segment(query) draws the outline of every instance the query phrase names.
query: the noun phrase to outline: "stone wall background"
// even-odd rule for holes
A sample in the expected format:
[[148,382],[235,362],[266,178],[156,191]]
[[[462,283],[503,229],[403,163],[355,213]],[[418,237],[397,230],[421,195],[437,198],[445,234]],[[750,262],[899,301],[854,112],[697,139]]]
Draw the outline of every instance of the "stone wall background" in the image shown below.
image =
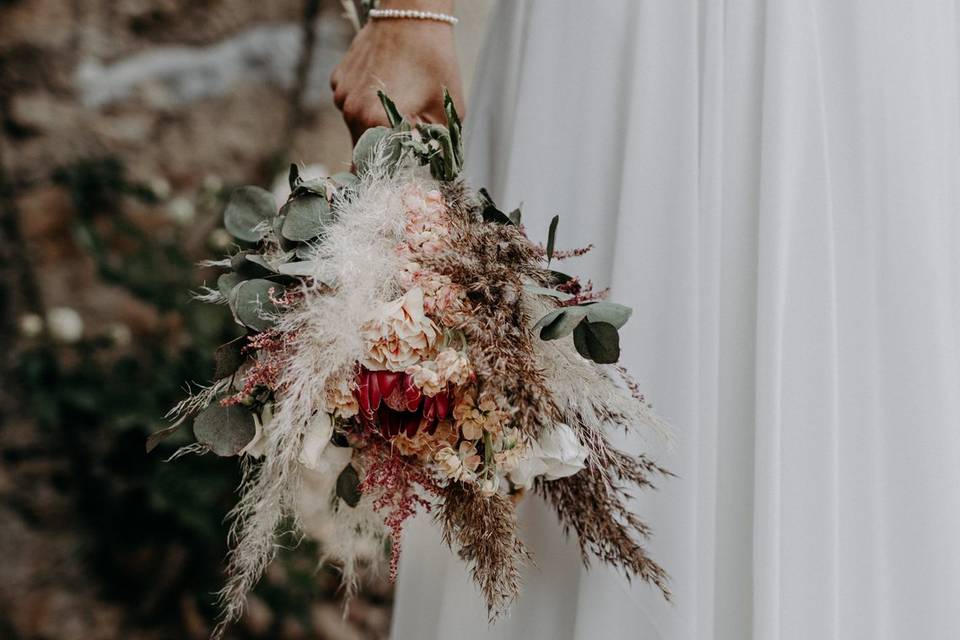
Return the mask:
[[[163,425],[162,410],[180,391],[180,377],[195,375],[210,347],[233,329],[180,295],[211,276],[192,267],[197,260],[224,249],[219,220],[224,195],[238,183],[273,184],[288,160],[340,170],[349,164],[349,138],[332,103],[327,78],[353,35],[337,0],[0,0],[0,397],[0,637],[12,639],[205,638],[213,615],[210,593],[219,578],[224,515],[232,498],[235,470],[207,459],[172,469],[142,449],[145,434]],[[233,637],[294,638],[379,638],[388,635],[391,586],[373,576],[346,619],[341,618],[334,574],[315,571],[307,554],[290,553],[270,573]],[[469,81],[490,0],[460,0],[460,57]],[[301,86],[296,73],[308,27],[316,30],[312,60]]]

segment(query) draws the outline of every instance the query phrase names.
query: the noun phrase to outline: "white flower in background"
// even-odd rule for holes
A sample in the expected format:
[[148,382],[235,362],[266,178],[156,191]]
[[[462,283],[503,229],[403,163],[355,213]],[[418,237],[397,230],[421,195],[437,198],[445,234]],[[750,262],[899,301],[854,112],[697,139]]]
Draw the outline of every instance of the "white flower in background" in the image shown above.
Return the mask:
[[84,323],[82,318],[76,310],[68,307],[55,307],[48,312],[47,317],[47,321],[50,334],[55,340],[67,344],[75,343],[82,338],[84,330]]
[[216,193],[223,189],[224,185],[223,179],[221,177],[214,174],[208,174],[203,178],[202,187],[206,192]]
[[25,314],[20,317],[18,324],[21,335],[26,338],[34,338],[39,336],[43,330],[43,320],[39,315],[30,313],[31,314]]
[[212,231],[208,237],[207,241],[211,248],[218,251],[226,251],[234,245],[234,239],[224,228],[217,228]]
[[185,226],[193,222],[196,216],[196,207],[194,203],[190,198],[183,196],[178,196],[169,202],[167,206],[167,211],[170,218],[176,223],[182,226]]
[[170,197],[172,190],[169,182],[164,176],[155,176],[149,180],[148,187],[151,193],[159,200],[165,200]]
[[361,328],[361,334],[366,344],[366,353],[363,364],[370,370],[404,371],[408,367],[416,364],[433,348],[438,336],[437,328],[424,312],[422,289],[414,288],[398,299],[383,305],[376,319],[366,322]]
[[548,480],[554,480],[573,475],[584,468],[588,451],[580,442],[573,430],[567,424],[559,423],[551,427],[544,429],[539,439],[530,446],[525,457],[520,460],[510,475],[511,481],[520,488],[531,488],[535,477],[542,476]]

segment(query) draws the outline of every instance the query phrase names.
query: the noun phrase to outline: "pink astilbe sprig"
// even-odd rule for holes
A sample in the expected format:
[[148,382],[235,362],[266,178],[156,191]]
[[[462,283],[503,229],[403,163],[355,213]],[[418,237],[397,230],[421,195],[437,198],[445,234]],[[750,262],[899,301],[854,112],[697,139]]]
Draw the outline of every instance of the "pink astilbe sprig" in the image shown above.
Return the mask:
[[572,277],[571,279],[557,286],[556,289],[562,292],[572,294],[571,298],[562,302],[560,306],[574,306],[606,299],[611,289],[607,288],[597,291],[594,290],[594,286],[592,280],[588,280],[586,284],[582,284],[579,277]]
[[402,543],[403,524],[421,508],[429,512],[432,506],[426,495],[441,496],[441,488],[419,467],[415,466],[388,445],[372,438],[370,442],[363,450],[363,456],[370,461],[365,476],[359,486],[360,494],[378,494],[373,503],[374,510],[384,514],[384,524],[390,530],[391,550],[389,577],[391,582],[396,582]]
[[[590,252],[595,247],[592,243],[586,246],[567,250],[555,250],[552,255],[552,260],[563,260],[576,257],[580,257]],[[541,258],[546,258],[547,254],[546,247],[541,243],[537,243],[535,247]]]
[[276,393],[281,387],[280,381],[286,361],[286,354],[292,333],[282,333],[272,329],[268,330],[249,336],[242,350],[245,353],[255,352],[257,356],[249,369],[244,372],[240,389],[236,394],[224,398],[220,403],[224,406],[228,406],[242,403],[255,393],[258,388],[265,388]]

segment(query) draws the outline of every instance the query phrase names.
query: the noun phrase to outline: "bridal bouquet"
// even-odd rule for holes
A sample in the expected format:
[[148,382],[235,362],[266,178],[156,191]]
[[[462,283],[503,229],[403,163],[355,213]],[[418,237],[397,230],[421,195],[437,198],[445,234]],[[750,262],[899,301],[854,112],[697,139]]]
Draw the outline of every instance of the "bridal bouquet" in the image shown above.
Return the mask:
[[273,194],[253,186],[235,190],[224,213],[225,226],[242,248],[224,260],[208,263],[225,269],[214,287],[199,294],[204,301],[227,305],[247,336],[218,349],[214,382],[183,401],[171,413],[181,422],[191,419],[196,442],[181,451],[239,457],[244,471],[240,500],[233,512],[227,584],[220,595],[224,611],[219,632],[242,611],[244,598],[275,554],[277,530],[291,526],[322,539],[325,558],[341,566],[346,586],[354,585],[358,565],[373,561],[390,543],[390,576],[396,575],[403,523],[419,510],[432,512],[447,542],[469,566],[492,617],[506,610],[519,591],[520,566],[529,556],[517,533],[515,502],[528,489],[553,505],[564,530],[576,534],[586,563],[593,556],[667,591],[665,572],[647,555],[641,543],[649,530],[627,506],[630,488],[647,487],[662,470],[648,458],[618,451],[608,440],[611,431],[660,425],[634,383],[619,366],[619,328],[630,318],[630,308],[607,301],[587,283],[553,269],[554,261],[586,251],[559,252],[553,245],[558,219],[553,220],[544,246],[529,240],[519,212],[502,213],[483,190],[474,192],[458,177],[463,163],[462,129],[451,100],[446,96],[447,124],[409,124],[381,93],[391,126],[367,130],[354,149],[355,172],[305,180],[291,167],[291,196],[277,212]]

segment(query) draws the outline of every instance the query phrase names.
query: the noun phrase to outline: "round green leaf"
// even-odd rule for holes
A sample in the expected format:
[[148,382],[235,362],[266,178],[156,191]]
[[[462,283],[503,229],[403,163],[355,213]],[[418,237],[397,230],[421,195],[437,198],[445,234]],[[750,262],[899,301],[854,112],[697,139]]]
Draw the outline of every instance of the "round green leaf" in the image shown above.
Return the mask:
[[278,269],[279,273],[291,276],[303,277],[312,275],[316,269],[316,262],[307,260],[309,261],[296,261],[288,262],[279,266]]
[[254,186],[245,186],[236,189],[232,192],[224,213],[224,225],[227,231],[236,238],[249,242],[258,242],[264,234],[262,223],[276,215],[276,202],[273,195],[264,189]]
[[304,260],[312,259],[314,257],[315,251],[314,247],[308,243],[301,243],[296,246],[294,252],[297,259]]
[[584,307],[587,311],[586,317],[593,323],[603,322],[611,324],[616,328],[622,327],[627,321],[632,313],[632,308],[619,304],[605,301],[595,302]]
[[330,177],[330,180],[342,188],[354,188],[359,184],[359,180],[355,174],[350,172],[340,172]]
[[217,287],[219,291],[224,298],[229,298],[230,293],[233,289],[236,286],[243,280],[238,274],[231,272],[219,275],[217,282]]
[[253,438],[256,432],[253,414],[246,408],[239,405],[223,406],[216,400],[195,418],[193,428],[197,441],[206,446],[214,453],[219,456],[226,457],[237,455]]
[[359,176],[367,172],[370,163],[373,159],[378,145],[383,139],[391,133],[391,129],[382,126],[378,126],[366,130],[357,142],[353,151],[353,162]]
[[358,474],[352,464],[348,464],[338,476],[336,484],[336,495],[351,507],[356,507],[360,500],[361,495],[359,488],[360,482]]
[[288,201],[281,210],[281,214],[285,217],[281,232],[284,238],[295,241],[305,241],[313,239],[322,234],[325,227],[332,220],[332,216],[329,204],[325,198],[313,195],[303,195]]
[[543,317],[536,326],[541,327],[540,334],[541,339],[546,340],[558,339],[570,334],[581,320],[586,316],[587,311],[585,307],[578,306],[560,308]]
[[600,364],[612,364],[618,362],[620,353],[619,337],[616,327],[606,322],[591,322],[585,319],[577,325],[573,333],[574,344],[581,355]]
[[324,197],[326,196],[326,178],[309,178],[307,179],[300,179],[296,187],[291,192],[294,197],[298,197],[302,195],[314,195]]
[[233,291],[229,301],[237,320],[244,325],[257,331],[262,331],[273,326],[274,321],[271,315],[277,314],[280,310],[271,300],[271,291],[274,298],[281,296],[284,292],[284,287],[272,281],[261,279],[255,279],[242,282]]

